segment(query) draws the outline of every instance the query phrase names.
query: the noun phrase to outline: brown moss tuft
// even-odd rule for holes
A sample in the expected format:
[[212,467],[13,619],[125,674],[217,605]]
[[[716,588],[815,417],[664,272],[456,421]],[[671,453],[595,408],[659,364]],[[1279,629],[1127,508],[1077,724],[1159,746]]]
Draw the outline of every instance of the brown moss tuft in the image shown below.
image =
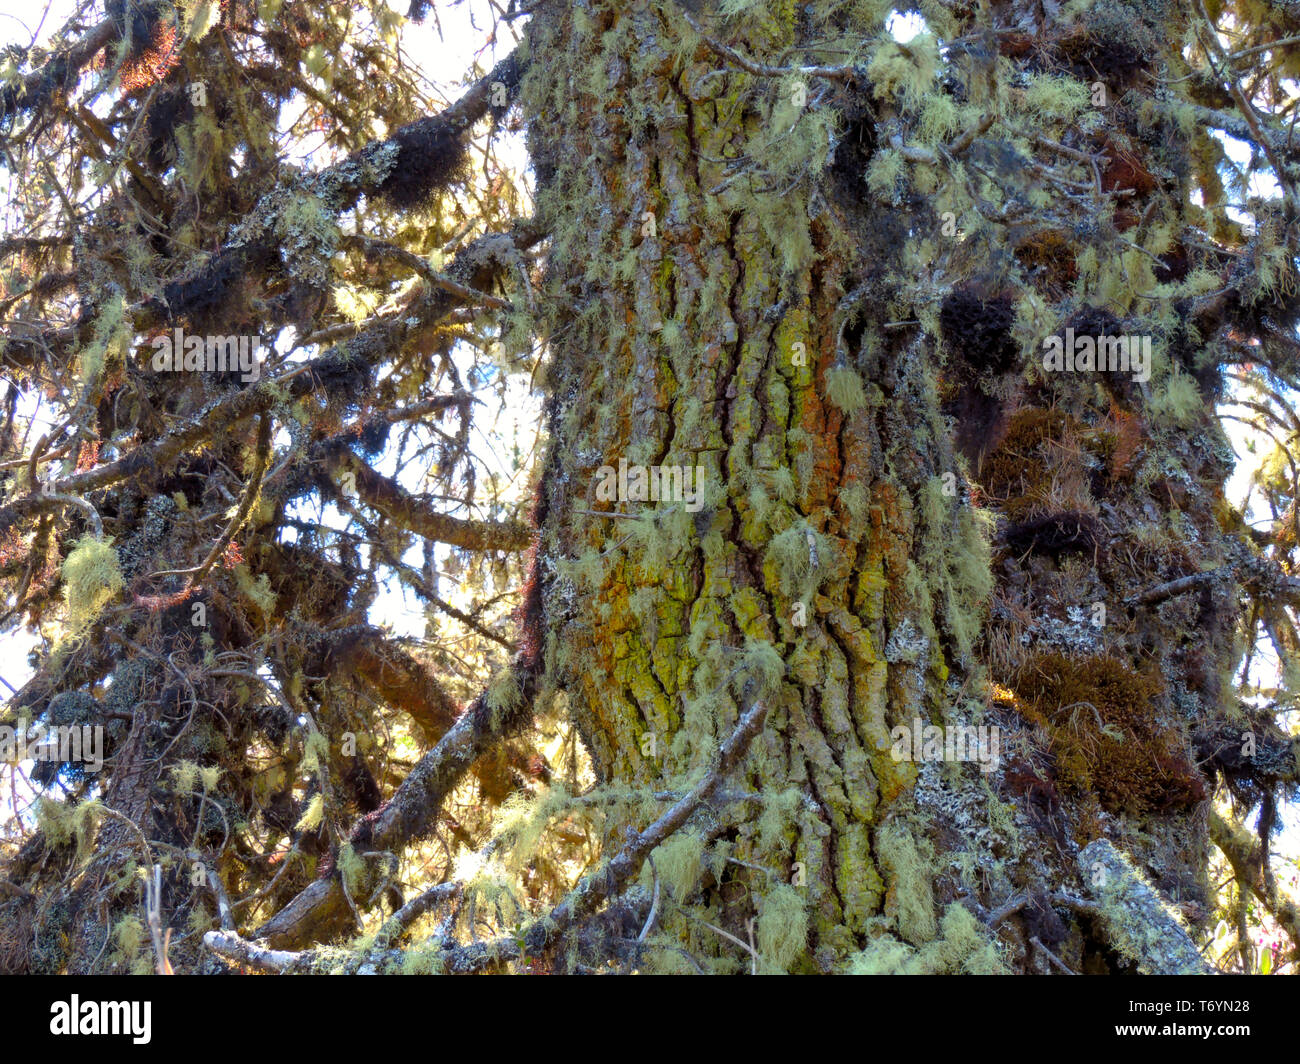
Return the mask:
[[1027,719],[1049,731],[1059,784],[1073,794],[1094,794],[1106,810],[1140,814],[1191,806],[1207,797],[1205,783],[1195,767],[1184,734],[1160,721],[1159,712],[1164,693],[1162,682],[1154,676],[1139,672],[1117,658],[1103,655],[1076,658],[1054,651],[1033,655],[1011,681],[1017,697],[1017,710]]
[[1034,232],[1018,245],[1015,252],[1017,260],[1027,269],[1040,275],[1045,283],[1058,294],[1062,294],[1077,281],[1078,275],[1075,252],[1068,235],[1064,231],[1048,229]]
[[1103,145],[1102,151],[1107,161],[1102,171],[1102,187],[1103,191],[1131,190],[1142,196],[1147,196],[1157,188],[1157,180],[1137,153],[1107,138]]
[[1066,432],[1077,428],[1078,422],[1063,412],[1055,409],[1029,408],[1019,412],[1012,417],[1002,441],[981,465],[980,476],[987,497],[1014,521],[1022,520],[1047,503],[1051,493],[1052,475],[1047,462],[1044,445],[1061,439]]
[[1131,483],[1136,470],[1136,459],[1145,442],[1146,437],[1140,418],[1125,411],[1116,404],[1112,404],[1111,414],[1115,424],[1115,430],[1110,437],[1111,445],[1107,447],[1104,456],[1107,460],[1109,475],[1113,481]]

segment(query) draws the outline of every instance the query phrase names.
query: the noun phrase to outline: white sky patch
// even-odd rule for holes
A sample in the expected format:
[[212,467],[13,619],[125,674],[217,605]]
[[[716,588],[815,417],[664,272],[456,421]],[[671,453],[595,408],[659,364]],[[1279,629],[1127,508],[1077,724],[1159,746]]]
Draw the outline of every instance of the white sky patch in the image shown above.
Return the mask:
[[899,44],[906,44],[929,29],[924,18],[919,14],[914,12],[902,13],[895,11],[886,19],[886,30]]

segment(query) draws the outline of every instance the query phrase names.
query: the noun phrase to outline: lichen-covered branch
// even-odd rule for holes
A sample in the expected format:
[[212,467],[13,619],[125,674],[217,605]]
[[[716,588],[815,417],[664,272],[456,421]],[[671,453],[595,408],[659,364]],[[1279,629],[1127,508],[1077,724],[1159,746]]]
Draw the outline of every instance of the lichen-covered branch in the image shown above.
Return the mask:
[[1227,859],[1238,882],[1245,886],[1276,921],[1292,941],[1294,951],[1300,951],[1300,905],[1278,885],[1275,878],[1263,868],[1258,840],[1243,828],[1232,823],[1212,809],[1209,814],[1209,825],[1211,839]]
[[1215,974],[1215,970],[1202,956],[1180,920],[1130,860],[1107,840],[1099,839],[1089,844],[1080,853],[1081,866],[1091,890],[1101,906],[1100,919],[1112,947],[1146,974],[1166,975],[1183,974]]

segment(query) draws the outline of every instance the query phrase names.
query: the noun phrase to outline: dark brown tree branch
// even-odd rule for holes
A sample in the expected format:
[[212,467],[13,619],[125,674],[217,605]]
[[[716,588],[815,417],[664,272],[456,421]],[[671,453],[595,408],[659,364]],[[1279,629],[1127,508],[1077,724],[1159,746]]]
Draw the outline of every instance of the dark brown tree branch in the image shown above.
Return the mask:
[[78,41],[54,53],[42,67],[27,74],[20,83],[0,90],[0,118],[24,111],[34,110],[43,107],[58,93],[67,91],[75,84],[81,72],[104,47],[118,39],[121,32],[112,19],[107,19],[92,29]]
[[[404,780],[390,801],[358,823],[350,838],[355,847],[396,852],[431,829],[446,796],[458,784],[470,767],[500,739],[523,724],[529,716],[538,680],[536,669],[524,666],[518,657],[511,671],[488,691],[480,695],[431,751],[425,754]],[[293,948],[325,939],[347,927],[351,918],[337,875],[315,881],[257,930],[257,937],[277,948]],[[505,698],[500,694],[504,687],[509,693]]]
[[361,499],[395,524],[424,538],[471,550],[486,551],[492,550],[517,551],[526,549],[533,539],[533,530],[521,522],[496,522],[465,520],[438,512],[417,496],[410,494],[392,478],[381,475],[350,451],[339,452],[336,459],[339,466],[354,473],[357,491]]

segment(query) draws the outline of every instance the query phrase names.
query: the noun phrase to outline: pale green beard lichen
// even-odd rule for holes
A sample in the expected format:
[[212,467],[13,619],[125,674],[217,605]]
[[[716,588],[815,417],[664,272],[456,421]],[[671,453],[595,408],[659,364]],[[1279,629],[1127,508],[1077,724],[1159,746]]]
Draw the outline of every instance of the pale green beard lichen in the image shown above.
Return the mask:
[[845,969],[847,974],[874,975],[972,974],[977,975],[1007,974],[1008,970],[997,945],[968,910],[954,902],[948,906],[940,923],[938,936],[916,949],[888,935],[873,940],[869,946],[851,957]]
[[786,973],[807,947],[808,919],[805,894],[797,888],[781,884],[760,900],[756,932],[756,946],[763,969]]
[[889,878],[891,905],[886,908],[894,915],[899,931],[905,939],[918,945],[933,939],[937,932],[931,883],[931,859],[928,853],[922,853],[920,846],[930,847],[923,840],[920,844],[900,825],[890,824],[880,832],[877,843],[878,854]]
[[828,369],[825,376],[827,397],[835,406],[847,414],[867,407],[867,398],[861,378],[855,371],[846,367],[833,367]]
[[97,618],[106,604],[124,588],[124,582],[117,554],[112,545],[113,539],[101,540],[88,533],[79,540],[63,562],[62,575],[67,613],[68,635],[74,638],[80,636]]

